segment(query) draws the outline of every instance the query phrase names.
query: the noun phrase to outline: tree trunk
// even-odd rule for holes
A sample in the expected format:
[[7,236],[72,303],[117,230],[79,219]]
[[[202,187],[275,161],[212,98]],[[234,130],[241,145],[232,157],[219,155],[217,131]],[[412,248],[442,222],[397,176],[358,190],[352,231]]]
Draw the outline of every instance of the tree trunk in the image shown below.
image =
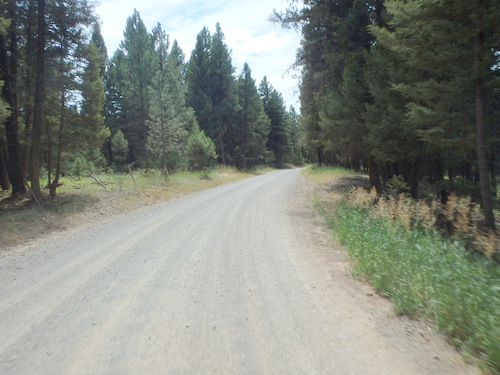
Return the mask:
[[375,161],[371,156],[368,161],[368,168],[370,185],[376,189],[377,193],[381,194],[381,187],[380,172],[378,164]]
[[45,0],[38,0],[38,16],[37,14],[38,24],[37,51],[36,64],[36,80],[35,87],[34,110],[34,119],[32,127],[31,167],[31,188],[32,192],[37,199],[41,198],[40,177],[41,136],[41,131],[43,124],[43,109],[45,101],[45,53],[46,37],[45,32],[46,28],[45,21]]
[[322,147],[318,146],[316,149],[317,153],[317,158],[318,166],[321,167],[323,163],[323,156]]
[[491,183],[492,189],[492,196],[494,197],[498,197],[497,190],[497,183],[496,178],[497,174],[495,163],[493,160],[490,164]]
[[243,140],[240,151],[242,158],[240,165],[243,169],[243,170],[247,170],[247,160],[249,155],[247,155],[248,153],[247,149],[248,149],[247,145],[248,139],[248,132],[249,126],[248,115],[247,110],[248,112],[248,106],[246,103],[246,99],[245,101],[245,109],[243,121]]
[[0,186],[2,190],[9,190],[11,186],[10,185],[7,171],[6,154],[4,150],[4,142],[2,137],[0,137]]
[[[5,140],[2,134],[0,134],[0,186],[3,191],[9,190],[11,186],[9,182],[8,167],[7,168],[8,161],[8,157],[7,157]],[[8,70],[7,56],[6,43],[5,36],[0,34],[0,80],[4,80],[6,83],[6,77]],[[5,83],[2,92],[7,88]]]
[[45,149],[46,160],[45,158],[47,173],[47,186],[50,186],[52,181],[52,168],[53,152],[52,148],[53,144],[51,130],[50,125],[45,122],[47,121],[44,121],[44,125],[46,134],[46,151]]
[[[27,74],[23,78],[23,85],[26,91],[26,98],[23,103],[24,133],[24,137],[23,138],[25,146],[23,149],[22,162],[25,167],[25,171],[31,171],[30,165],[31,161],[31,147],[28,147],[31,143],[32,127],[34,111],[34,97],[36,62],[36,40],[35,36],[36,22],[37,0],[29,0],[28,11],[26,16],[25,33],[26,42],[25,51],[25,62],[28,68]],[[27,189],[26,177],[24,181]]]
[[19,140],[19,125],[18,121],[19,113],[17,95],[17,76],[18,64],[17,29],[16,0],[9,0],[7,3],[9,17],[11,21],[9,29],[10,57],[4,61],[7,63],[4,76],[5,82],[3,93],[5,99],[9,105],[11,110],[11,115],[6,119],[5,123],[8,158],[8,170],[9,178],[12,188],[12,195],[16,195],[25,194],[27,190],[25,185],[24,164],[22,158],[22,149]]
[[489,171],[488,165],[489,163],[486,148],[486,143],[484,127],[484,96],[482,80],[477,79],[475,86],[475,101],[476,123],[476,136],[480,186],[482,207],[486,226],[491,229],[495,229],[495,220],[493,212],[493,207]]
[[[484,81],[483,77],[484,59],[484,33],[481,27],[481,18],[476,36],[475,66],[476,64],[475,91],[475,114],[476,136],[478,161],[481,197],[482,206],[486,227],[495,231],[495,218],[493,212],[493,207],[491,191],[487,151],[487,147],[485,135],[484,114]],[[480,8],[480,12],[484,11]]]
[[469,157],[470,160],[465,160],[467,161],[462,162],[462,177],[468,181],[471,182],[475,181],[474,180],[474,169],[471,161],[469,161],[476,158],[471,155]]
[[448,179],[451,181],[455,180],[457,175],[456,170],[456,169],[457,168],[449,166],[451,167],[448,167]]
[[386,185],[389,180],[394,176],[392,172],[391,171],[391,167],[389,162],[386,162],[379,166],[379,171],[382,182],[382,186],[385,188]]
[[219,144],[221,152],[221,159],[222,163],[225,167],[226,164],[226,161],[225,157],[224,146],[221,131],[221,130],[219,126],[218,132],[218,136]]
[[[63,144],[63,137],[65,125],[65,113],[66,105],[65,90],[64,86],[61,92],[60,111],[60,116],[59,131],[57,148],[56,161],[56,168],[54,176],[54,180],[49,184],[50,195],[51,199],[56,197],[56,190],[58,186],[61,172],[61,164]],[[61,62],[63,61],[61,57]]]
[[408,169],[406,181],[410,189],[410,194],[414,199],[418,199],[419,191],[420,169],[420,165],[418,161],[409,161],[407,167]]

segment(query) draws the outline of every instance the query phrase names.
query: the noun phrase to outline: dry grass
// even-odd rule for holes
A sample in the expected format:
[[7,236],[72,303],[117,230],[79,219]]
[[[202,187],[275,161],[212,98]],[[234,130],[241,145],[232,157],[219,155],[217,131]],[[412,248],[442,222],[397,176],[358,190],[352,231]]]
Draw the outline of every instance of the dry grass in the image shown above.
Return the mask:
[[306,169],[302,172],[309,180],[315,184],[317,188],[314,195],[314,205],[323,212],[334,209],[335,205],[345,198],[345,193],[351,190],[356,186],[365,186],[367,181],[363,175],[354,173],[345,169],[341,168],[325,166],[321,167],[312,166]]
[[352,176],[353,173],[342,168],[328,167],[313,167],[308,168],[303,172],[313,183],[321,185],[336,183],[340,177],[348,176]]
[[450,194],[447,204],[443,205],[437,200],[417,201],[404,194],[379,197],[374,189],[368,190],[366,177],[341,168],[327,167],[312,167],[304,171],[305,175],[318,186],[314,204],[324,211],[333,210],[336,204],[345,200],[360,207],[367,208],[373,218],[380,217],[385,219],[391,224],[397,226],[401,225],[408,229],[420,229],[432,231],[440,228],[447,235],[464,242],[471,248],[483,254],[490,259],[499,257],[500,240],[497,234],[482,229],[483,217],[478,206],[471,198]]
[[481,229],[482,216],[477,206],[470,197],[461,197],[451,194],[447,203],[443,205],[436,200],[430,202],[422,201],[416,201],[403,194],[397,196],[377,197],[375,190],[368,191],[362,187],[356,187],[348,194],[347,200],[357,205],[368,209],[372,217],[380,217],[384,218],[393,225],[402,225],[408,229],[422,228],[428,230],[434,230],[438,225],[447,230],[447,234],[467,243],[476,250],[481,252],[491,260],[498,253],[499,239],[495,233]]
[[161,201],[165,201],[195,192],[238,180],[253,175],[259,171],[252,173],[243,173],[231,168],[220,168],[205,172],[179,172],[171,175],[167,178],[158,171],[144,170],[133,172],[133,177],[129,174],[100,174],[95,176],[106,188],[104,188],[89,176],[77,178],[63,178],[56,199],[48,198],[48,190],[44,191],[44,196],[39,205],[33,203],[27,198],[13,200],[9,198],[7,191],[0,194],[0,251],[8,247],[25,243],[33,239],[46,234],[59,231],[88,222],[94,222]]

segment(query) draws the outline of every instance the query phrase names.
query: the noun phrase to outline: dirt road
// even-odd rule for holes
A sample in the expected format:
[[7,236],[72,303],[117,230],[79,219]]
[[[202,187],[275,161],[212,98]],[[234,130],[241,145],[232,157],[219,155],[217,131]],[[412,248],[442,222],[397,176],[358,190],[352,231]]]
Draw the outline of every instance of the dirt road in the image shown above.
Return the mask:
[[422,324],[394,316],[388,302],[375,294],[364,284],[350,277],[344,255],[329,244],[327,232],[314,223],[314,215],[306,194],[310,190],[297,169],[265,174],[141,210],[113,220],[64,233],[33,245],[1,252],[0,259],[0,374],[7,374],[461,374],[474,373],[442,338]]

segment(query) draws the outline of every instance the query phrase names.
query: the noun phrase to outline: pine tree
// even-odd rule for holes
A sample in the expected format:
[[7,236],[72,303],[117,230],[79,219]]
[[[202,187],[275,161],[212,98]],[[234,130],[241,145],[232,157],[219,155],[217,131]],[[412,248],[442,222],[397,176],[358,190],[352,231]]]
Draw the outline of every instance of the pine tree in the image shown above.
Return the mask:
[[[125,62],[125,55],[122,50],[117,49],[110,60],[107,67],[105,85],[106,99],[104,113],[105,111],[105,123],[113,135],[120,129],[124,121],[125,112],[123,108],[123,96],[124,96],[120,87],[121,83],[125,81],[126,71],[124,68]],[[109,153],[108,158],[111,163],[113,160],[113,155],[110,148],[108,150]]]
[[259,91],[264,108],[265,111],[270,120],[270,129],[267,143],[267,147],[273,154],[276,167],[282,167],[289,152],[289,135],[286,110],[282,95],[272,87],[272,85],[267,81],[267,77],[264,77],[259,87]]
[[210,75],[212,114],[212,126],[208,127],[211,131],[207,134],[213,139],[217,146],[217,152],[220,156],[223,164],[229,164],[233,152],[234,144],[232,131],[232,126],[235,109],[233,68],[229,49],[224,41],[224,35],[218,22],[216,25],[216,31],[212,38],[210,54]]
[[36,37],[38,33],[37,25],[38,21],[37,16],[37,0],[28,0],[18,3],[18,8],[23,15],[19,30],[25,38],[24,43],[19,43],[19,73],[18,92],[19,108],[22,108],[22,114],[20,118],[24,126],[22,138],[24,145],[22,152],[22,163],[25,168],[25,172],[30,172],[32,132],[34,119],[34,113],[36,85],[36,56],[37,52],[36,43]]
[[146,122],[149,116],[150,90],[149,90],[154,74],[154,55],[152,39],[149,35],[138,11],[134,9],[134,13],[127,19],[123,42],[119,45],[123,54],[123,59],[117,59],[121,64],[116,67],[122,71],[114,78],[119,78],[116,84],[121,96],[122,124],[121,129],[129,141],[130,152],[129,156],[132,161],[140,163],[147,157],[146,141],[147,137],[147,127]]
[[[51,197],[55,197],[62,166],[62,153],[68,146],[69,135],[72,130],[71,125],[76,121],[72,121],[76,114],[74,107],[70,104],[72,99],[72,92],[77,86],[77,73],[80,49],[84,48],[85,38],[84,31],[92,24],[92,9],[89,3],[85,0],[69,2],[62,0],[56,0],[51,4],[47,20],[49,28],[52,32],[48,41],[47,77],[46,98],[46,112],[47,158],[48,184]],[[100,73],[100,65],[97,72]]]
[[12,190],[12,195],[20,195],[26,193],[25,178],[25,169],[22,157],[22,150],[21,146],[19,116],[20,116],[18,94],[19,96],[18,76],[19,66],[19,53],[18,42],[19,34],[18,27],[21,15],[15,0],[7,0],[5,12],[8,20],[2,18],[2,22],[0,37],[0,53],[2,78],[6,83],[3,87],[2,92],[7,104],[10,108],[10,112],[5,118],[5,130],[7,149],[7,167],[9,180]]
[[[6,143],[2,134],[0,134],[0,188],[3,190],[8,190],[12,187],[9,182],[9,176],[8,172],[7,167],[8,156],[6,148]],[[9,107],[6,101],[0,96],[0,125],[11,115]],[[0,80],[0,90],[4,83]]]
[[[356,0],[322,0],[311,2],[306,2],[300,11],[294,6],[282,14],[275,12],[273,19],[286,27],[302,27],[303,41],[296,65],[302,66],[301,99],[302,125],[309,150],[320,165],[325,162],[332,163],[341,158],[348,162],[361,159],[359,150],[364,150],[364,146],[356,143],[360,139],[359,132],[362,127],[362,114],[365,97],[363,94],[363,53],[358,52],[360,48],[365,47],[369,36],[366,29],[369,10],[372,6],[371,2]],[[358,108],[354,112],[345,108],[345,103]],[[343,70],[349,64],[348,71]],[[356,137],[351,139],[351,134]]]
[[187,72],[188,91],[187,96],[187,104],[194,109],[199,125],[206,133],[215,142],[220,159],[223,164],[231,164],[234,152],[234,134],[232,133],[235,113],[236,100],[234,90],[234,71],[229,50],[224,41],[224,34],[217,22],[215,34],[211,37],[206,27],[198,34],[196,46],[192,53]]
[[169,43],[168,37],[159,23],[152,31],[153,42],[155,53],[156,73],[153,79],[151,89],[150,118],[146,123],[148,127],[148,132],[147,147],[153,156],[160,159],[164,173],[168,174],[167,163],[168,154],[167,145],[171,136],[167,131],[167,119],[169,115],[167,106],[168,104],[167,81],[167,63]]
[[326,146],[330,151],[336,154],[340,163],[350,168],[359,169],[363,160],[367,158],[367,149],[364,142],[364,137],[366,133],[366,128],[364,120],[364,107],[367,101],[368,91],[364,81],[364,71],[365,63],[363,51],[351,52],[343,61],[344,65],[338,88],[325,93],[320,101],[320,126],[327,139]]
[[188,136],[199,127],[193,108],[187,106],[186,99],[187,90],[186,77],[187,72],[184,60],[185,56],[177,41],[174,39],[167,61],[167,72],[168,102],[171,109],[169,112],[172,114],[170,123],[171,127],[171,147],[169,151],[170,164],[176,169],[185,167],[185,155]]
[[315,74],[315,68],[313,62],[304,62],[304,66],[302,72],[302,81],[300,87],[300,94],[302,121],[302,128],[306,146],[308,152],[316,163],[321,167],[325,158],[326,137],[323,136],[323,132],[320,126],[320,122],[317,98],[317,93],[319,89],[319,81],[314,78]]
[[3,76],[9,84],[4,87],[4,92],[13,114],[7,118],[5,129],[7,143],[9,174],[12,180],[12,194],[24,193],[25,186],[25,166],[29,164],[32,194],[35,199],[41,198],[40,179],[40,171],[43,166],[48,172],[48,184],[53,197],[58,183],[58,177],[61,173],[61,159],[64,151],[73,152],[75,143],[72,137],[79,122],[78,103],[81,97],[79,76],[84,66],[81,54],[82,48],[87,42],[89,27],[95,20],[91,4],[87,0],[74,1],[53,0],[49,2],[42,0],[8,0],[2,8],[3,15],[8,15],[11,20],[11,25],[6,36],[0,43],[0,63]]
[[419,138],[415,128],[408,120],[407,113],[408,99],[392,86],[410,78],[419,73],[405,68],[398,56],[380,44],[372,46],[367,58],[367,65],[365,69],[366,82],[371,96],[371,101],[366,104],[365,118],[367,130],[365,137],[365,142],[370,153],[369,157],[370,169],[370,182],[380,193],[387,182],[396,175],[402,175],[409,188],[413,197],[418,197],[418,185],[421,174],[420,168],[431,155],[424,146],[423,142]]
[[288,110],[288,115],[290,126],[289,140],[291,153],[290,158],[291,162],[297,165],[302,165],[304,161],[303,158],[303,143],[301,137],[302,136],[300,126],[301,120],[301,116],[298,114],[293,106],[290,106]]
[[202,170],[209,166],[211,160],[216,159],[217,155],[215,145],[211,138],[205,135],[204,131],[199,129],[196,124],[187,142],[187,149],[186,151],[188,159],[188,163],[191,168],[195,170]]
[[157,66],[157,71],[151,89],[150,118],[147,122],[149,128],[147,146],[152,155],[159,161],[165,174],[168,174],[168,168],[181,166],[182,158],[189,131],[196,120],[192,110],[186,107],[185,101],[186,91],[185,78],[183,74],[184,67],[182,51],[175,40],[170,53],[168,53],[168,38],[159,25],[152,31],[155,38],[155,47]]
[[[6,132],[4,133],[2,126],[8,117],[12,117],[8,102],[4,101],[4,97],[0,96],[0,174],[0,188],[3,190],[9,190],[11,186],[9,180],[10,175],[8,171],[8,160],[9,162],[7,142],[4,138],[4,134],[6,134],[7,139],[9,134],[7,123],[5,128]],[[4,96],[8,98],[9,91],[5,92],[2,88],[4,88],[5,79],[8,80],[9,76],[9,70],[5,36],[7,35],[7,30],[12,21],[0,16],[0,92],[3,92]],[[0,8],[0,10],[4,12],[4,9]]]
[[266,145],[269,133],[270,121],[265,112],[264,107],[255,84],[255,80],[251,76],[251,71],[247,63],[245,63],[241,74],[237,82],[238,104],[237,119],[235,131],[235,141],[236,145],[235,152],[236,164],[238,168],[246,169],[265,162],[267,152]]
[[95,22],[93,26],[91,38],[91,43],[93,43],[97,48],[101,57],[101,70],[100,75],[103,81],[105,80],[106,65],[108,61],[108,54],[104,39],[101,32],[101,28],[99,23]]
[[111,138],[111,149],[113,156],[113,162],[116,166],[120,167],[124,165],[128,158],[129,149],[129,145],[127,140],[121,130],[117,130],[115,134]]
[[0,136],[0,188],[4,191],[5,191],[9,190],[11,186],[10,186],[8,173],[7,168],[7,158],[8,160],[6,148],[6,143],[3,137],[4,136]]
[[370,23],[369,8],[366,2],[361,0],[344,0],[330,6],[327,23],[327,28],[336,36],[325,39],[326,48],[322,55],[327,64],[322,75],[327,84],[322,87],[322,94],[318,101],[320,116],[320,125],[324,132],[327,139],[327,148],[336,155],[340,163],[351,168],[359,169],[364,160],[368,158],[367,149],[364,143],[364,137],[366,130],[363,114],[365,105],[369,99],[369,95],[364,78],[366,62],[365,56],[373,38],[367,30]]
[[102,52],[97,45],[92,42],[85,47],[86,64],[82,76],[82,80],[81,93],[82,97],[81,112],[81,126],[79,139],[80,147],[100,148],[106,139],[110,137],[109,129],[104,124],[104,117],[102,113],[105,101],[105,97],[104,84],[101,77],[103,58]]
[[194,109],[200,128],[204,130],[209,137],[215,139],[216,133],[213,127],[212,100],[211,96],[210,63],[211,37],[208,28],[204,27],[197,36],[195,49],[192,51],[187,71],[187,92],[186,97],[188,106]]
[[44,115],[43,110],[45,103],[45,86],[46,82],[45,77],[45,59],[46,37],[47,29],[45,17],[46,17],[46,0],[38,0],[37,7],[37,25],[36,52],[36,75],[33,113],[33,120],[31,144],[31,191],[35,199],[40,199],[42,194],[40,184],[40,167],[41,145],[41,134],[44,123]]

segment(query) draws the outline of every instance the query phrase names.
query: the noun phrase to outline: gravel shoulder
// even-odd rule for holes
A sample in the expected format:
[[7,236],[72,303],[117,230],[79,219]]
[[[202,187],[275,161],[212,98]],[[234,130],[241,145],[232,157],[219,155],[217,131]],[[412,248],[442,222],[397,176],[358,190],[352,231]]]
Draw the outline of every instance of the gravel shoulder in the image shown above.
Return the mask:
[[477,374],[443,338],[424,323],[395,316],[388,300],[379,296],[366,284],[351,277],[345,252],[336,246],[311,205],[314,187],[296,170],[272,172],[103,220],[96,216],[90,223],[2,253],[0,267],[0,374],[125,374],[148,373],[198,374],[305,374]]

